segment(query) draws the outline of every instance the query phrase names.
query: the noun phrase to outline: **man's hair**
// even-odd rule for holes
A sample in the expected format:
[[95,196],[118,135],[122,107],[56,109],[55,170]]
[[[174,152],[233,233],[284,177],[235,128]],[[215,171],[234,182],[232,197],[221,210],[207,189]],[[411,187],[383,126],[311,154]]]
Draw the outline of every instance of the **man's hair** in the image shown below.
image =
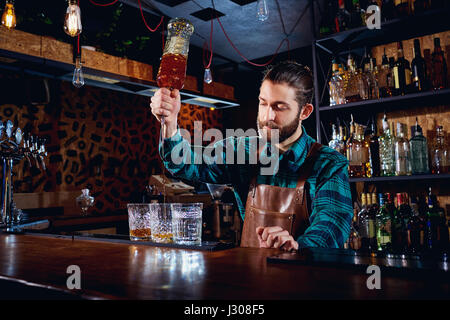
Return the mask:
[[294,61],[283,61],[266,69],[264,73],[263,81],[268,80],[274,83],[279,84],[285,83],[287,84],[296,90],[296,100],[299,106],[300,111],[304,105],[312,103],[314,89],[312,73],[308,67]]

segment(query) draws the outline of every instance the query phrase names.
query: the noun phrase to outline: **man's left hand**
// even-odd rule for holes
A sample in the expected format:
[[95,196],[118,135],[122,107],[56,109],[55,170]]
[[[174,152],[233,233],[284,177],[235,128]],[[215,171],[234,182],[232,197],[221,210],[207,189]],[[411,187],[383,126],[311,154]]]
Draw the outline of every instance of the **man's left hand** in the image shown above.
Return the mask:
[[256,231],[259,241],[260,248],[280,248],[287,251],[298,250],[298,242],[291,236],[287,230],[285,230],[278,226],[274,226],[272,227],[257,227]]

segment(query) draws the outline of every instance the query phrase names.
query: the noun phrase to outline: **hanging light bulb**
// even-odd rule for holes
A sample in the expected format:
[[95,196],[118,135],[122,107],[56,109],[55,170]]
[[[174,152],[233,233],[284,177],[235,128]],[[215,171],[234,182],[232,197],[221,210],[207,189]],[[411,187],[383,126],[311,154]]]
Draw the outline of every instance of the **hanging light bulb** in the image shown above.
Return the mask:
[[84,83],[84,78],[82,70],[82,66],[81,59],[82,58],[78,57],[76,59],[76,65],[74,70],[72,82],[75,87],[79,88],[83,86],[85,82]]
[[269,14],[269,10],[267,5],[266,0],[258,0],[257,3],[257,16],[259,21],[264,21],[268,19]]
[[74,37],[78,35],[82,32],[81,17],[81,12],[79,7],[77,4],[76,0],[69,0],[68,2],[69,4],[66,12],[64,26],[64,30],[66,33],[72,37]]
[[15,14],[14,1],[12,0],[7,0],[5,8],[1,20],[3,25],[9,29],[14,28],[15,28],[16,24],[16,18]]
[[208,84],[212,83],[213,80],[211,70],[208,68],[206,68],[204,74],[204,82]]

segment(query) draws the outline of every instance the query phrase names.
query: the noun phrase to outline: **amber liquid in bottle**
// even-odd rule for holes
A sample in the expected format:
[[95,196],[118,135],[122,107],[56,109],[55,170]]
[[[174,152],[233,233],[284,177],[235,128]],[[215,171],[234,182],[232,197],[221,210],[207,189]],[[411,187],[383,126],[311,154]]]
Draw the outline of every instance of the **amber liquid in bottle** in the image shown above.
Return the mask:
[[134,237],[143,238],[149,238],[151,235],[151,229],[149,228],[145,228],[141,229],[138,229],[130,230],[130,236]]
[[162,56],[160,67],[157,76],[157,85],[161,88],[163,87],[171,89],[176,89],[180,90],[183,88],[186,75],[187,58],[180,54],[174,54],[170,53]]

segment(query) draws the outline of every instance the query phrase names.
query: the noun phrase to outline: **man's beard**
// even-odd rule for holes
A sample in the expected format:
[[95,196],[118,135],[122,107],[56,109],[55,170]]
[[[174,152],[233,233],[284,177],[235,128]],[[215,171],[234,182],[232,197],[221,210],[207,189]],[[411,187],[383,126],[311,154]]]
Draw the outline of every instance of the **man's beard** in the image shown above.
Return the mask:
[[263,135],[263,127],[267,127],[273,130],[274,129],[278,129],[279,138],[277,142],[281,143],[293,135],[296,131],[299,125],[299,119],[300,111],[297,116],[293,121],[282,127],[277,126],[273,121],[267,121],[263,122],[259,121],[259,116],[258,114],[257,125],[258,132],[260,137],[267,139],[267,141],[271,141],[271,133],[270,131],[266,131],[267,134]]

